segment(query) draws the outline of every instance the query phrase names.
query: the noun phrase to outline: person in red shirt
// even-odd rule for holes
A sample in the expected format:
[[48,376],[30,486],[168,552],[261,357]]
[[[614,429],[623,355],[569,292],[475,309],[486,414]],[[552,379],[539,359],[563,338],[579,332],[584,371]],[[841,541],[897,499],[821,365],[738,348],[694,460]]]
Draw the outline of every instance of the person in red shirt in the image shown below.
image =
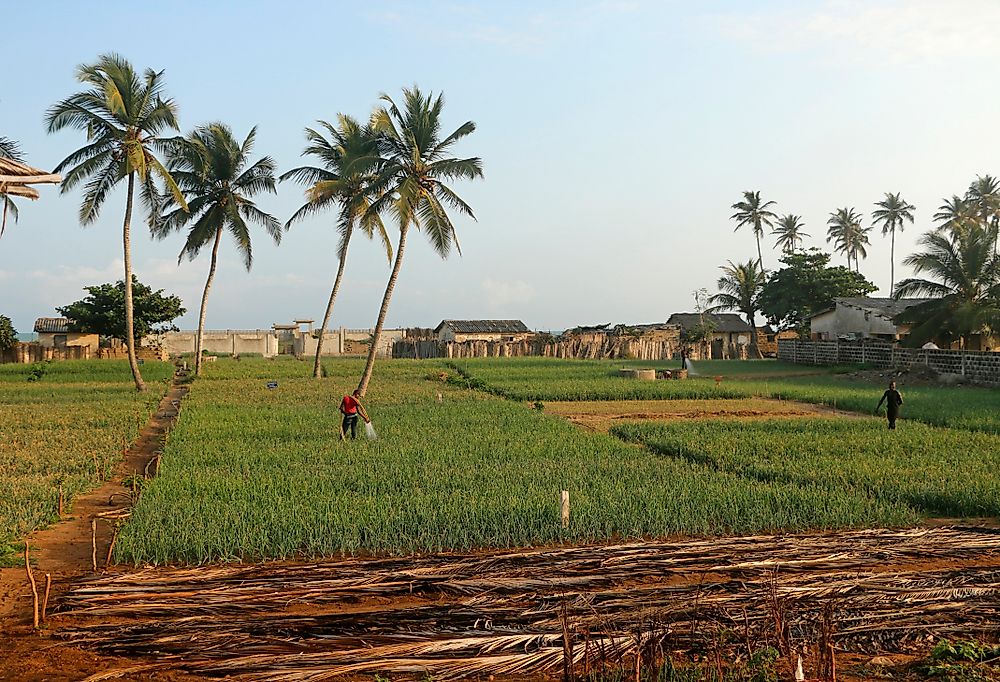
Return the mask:
[[344,396],[340,405],[340,411],[344,416],[341,429],[341,438],[345,439],[349,428],[352,440],[356,438],[357,428],[357,423],[359,415],[368,423],[370,420],[364,408],[360,402],[360,390],[355,390],[351,396]]

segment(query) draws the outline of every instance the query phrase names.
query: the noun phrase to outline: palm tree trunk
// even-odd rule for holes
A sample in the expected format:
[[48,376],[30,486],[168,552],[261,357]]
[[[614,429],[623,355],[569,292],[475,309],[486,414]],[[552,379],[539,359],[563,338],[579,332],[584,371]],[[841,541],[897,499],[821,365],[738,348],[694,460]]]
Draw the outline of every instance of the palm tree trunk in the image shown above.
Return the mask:
[[755,323],[754,314],[751,312],[746,315],[751,328],[750,357],[754,359],[760,359],[763,357],[759,349],[758,341],[759,339]]
[[128,360],[137,391],[142,392],[146,390],[146,386],[142,378],[138,365],[135,346],[134,321],[134,310],[132,284],[132,267],[130,243],[130,224],[133,206],[135,171],[128,175],[127,200],[126,211],[123,226],[124,277],[125,297],[126,339]]
[[760,232],[755,232],[758,254],[758,263],[759,267],[763,270],[761,250],[760,243]]
[[222,226],[220,225],[217,229],[212,252],[209,273],[203,293],[200,309],[198,328],[196,335],[196,340],[195,375],[200,376],[202,368],[202,352],[203,338],[207,308],[207,302],[211,286],[215,275],[217,264],[217,256],[222,234]]
[[334,307],[336,297],[340,287],[341,281],[345,268],[347,253],[347,245],[346,243],[344,249],[341,255],[340,262],[333,287],[328,302],[320,329],[320,334],[318,339],[313,372],[313,376],[317,379],[321,378],[322,374],[321,356],[324,342],[324,336],[330,321]]
[[361,397],[365,396],[372,373],[376,354],[379,344],[384,323],[392,293],[398,277],[405,247],[406,237],[409,225],[405,224],[401,227],[399,241],[394,264],[384,295],[368,355],[364,372],[358,386]]
[[891,249],[890,284],[890,297],[892,297],[894,292],[894,239],[895,233],[894,228],[891,232]]

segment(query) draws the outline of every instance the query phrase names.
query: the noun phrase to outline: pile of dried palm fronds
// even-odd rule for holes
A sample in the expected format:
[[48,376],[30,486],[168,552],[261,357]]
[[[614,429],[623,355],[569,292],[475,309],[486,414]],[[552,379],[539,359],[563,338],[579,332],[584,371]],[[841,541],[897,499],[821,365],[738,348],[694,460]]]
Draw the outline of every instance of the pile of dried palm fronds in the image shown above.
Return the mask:
[[706,649],[722,631],[735,632],[746,652],[767,644],[786,651],[819,638],[824,609],[837,615],[829,637],[839,648],[860,651],[897,651],[926,644],[927,637],[993,633],[1000,627],[1000,532],[980,529],[936,529],[717,539],[673,543],[663,542],[436,557],[147,570],[84,581],[60,605],[72,626],[60,633],[77,643],[114,654],[156,656],[156,663],[94,679],[164,668],[265,679],[307,680],[371,671],[432,672],[438,677],[562,670],[569,660],[582,667],[619,660],[653,645],[669,651]]

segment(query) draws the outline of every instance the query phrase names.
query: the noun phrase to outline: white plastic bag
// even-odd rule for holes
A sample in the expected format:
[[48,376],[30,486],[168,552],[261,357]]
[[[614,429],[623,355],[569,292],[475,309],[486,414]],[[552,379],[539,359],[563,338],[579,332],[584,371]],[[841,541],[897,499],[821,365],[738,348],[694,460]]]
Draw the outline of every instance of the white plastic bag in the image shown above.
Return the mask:
[[378,436],[371,422],[365,422],[365,434],[368,440],[377,440]]

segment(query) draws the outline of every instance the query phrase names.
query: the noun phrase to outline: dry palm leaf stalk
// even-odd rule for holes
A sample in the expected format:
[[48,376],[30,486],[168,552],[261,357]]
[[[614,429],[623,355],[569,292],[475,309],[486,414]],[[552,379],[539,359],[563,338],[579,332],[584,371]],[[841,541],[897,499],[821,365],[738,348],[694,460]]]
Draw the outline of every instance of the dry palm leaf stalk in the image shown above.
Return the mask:
[[[790,639],[800,642],[818,641],[824,606],[835,604],[838,619],[831,639],[838,648],[859,651],[903,651],[926,644],[926,637],[994,633],[1000,630],[1000,531],[953,528],[731,538],[684,542],[656,542],[402,559],[344,560],[143,570],[82,580],[61,603],[62,636],[78,644],[118,655],[157,657],[149,670],[170,668],[212,675],[240,675],[250,679],[317,680],[367,672],[431,673],[440,679],[560,671],[568,654],[576,666],[623,660],[641,645],[672,651],[708,648],[721,629],[739,632],[746,642],[770,642],[775,628],[774,604],[781,604]],[[118,671],[125,677],[145,668]],[[116,671],[90,679],[112,679]]]

